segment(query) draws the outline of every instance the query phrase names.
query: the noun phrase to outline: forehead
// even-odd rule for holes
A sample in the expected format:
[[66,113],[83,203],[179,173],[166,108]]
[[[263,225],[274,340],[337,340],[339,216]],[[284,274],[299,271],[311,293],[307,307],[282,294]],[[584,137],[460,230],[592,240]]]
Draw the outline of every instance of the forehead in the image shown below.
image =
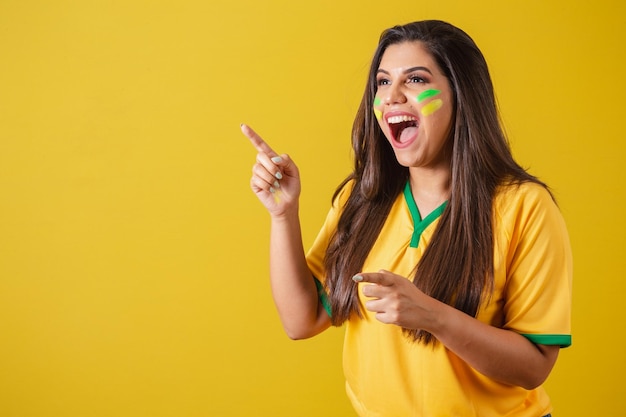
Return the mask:
[[384,52],[379,65],[379,69],[390,71],[398,68],[398,70],[415,67],[425,67],[432,71],[441,73],[433,57],[421,41],[406,41],[388,46]]

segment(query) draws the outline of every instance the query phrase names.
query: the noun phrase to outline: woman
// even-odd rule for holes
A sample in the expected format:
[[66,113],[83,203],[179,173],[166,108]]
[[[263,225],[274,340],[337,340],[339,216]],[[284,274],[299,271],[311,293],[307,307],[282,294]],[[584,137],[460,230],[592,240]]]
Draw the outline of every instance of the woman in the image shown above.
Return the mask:
[[483,56],[471,38],[458,28],[441,21],[421,21],[389,29],[382,33],[370,70],[368,82],[353,128],[354,170],[337,189],[329,215],[315,243],[305,257],[297,212],[300,183],[297,167],[286,154],[278,155],[248,126],[241,126],[258,151],[250,186],[271,214],[270,271],[273,295],[286,333],[293,339],[312,337],[332,325],[346,324],[344,367],[348,395],[359,416],[546,416],[553,410],[542,385],[553,367],[560,348],[570,345],[571,253],[565,224],[546,186],[515,163],[499,121],[491,79]]

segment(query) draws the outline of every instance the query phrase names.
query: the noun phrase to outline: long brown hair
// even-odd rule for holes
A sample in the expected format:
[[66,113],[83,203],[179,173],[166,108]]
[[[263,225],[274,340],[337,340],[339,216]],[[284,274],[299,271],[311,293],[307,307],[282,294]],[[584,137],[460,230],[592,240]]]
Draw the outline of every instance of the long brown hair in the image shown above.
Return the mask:
[[[338,187],[333,198],[349,183],[354,184],[326,253],[325,264],[327,275],[326,283],[332,312],[332,323],[339,326],[354,314],[362,318],[363,312],[358,299],[357,288],[351,277],[360,271],[381,230],[393,203],[401,192],[409,176],[408,168],[399,165],[374,116],[373,103],[376,92],[376,74],[385,50],[390,45],[408,41],[420,41],[432,55],[450,83],[454,98],[453,121],[449,139],[452,143],[451,176],[451,195],[433,237],[416,268],[413,282],[422,292],[475,317],[485,296],[490,294],[493,287],[493,245],[492,204],[498,185],[530,181],[542,184],[514,161],[499,119],[493,87],[485,59],[475,43],[465,32],[445,22],[428,20],[391,28],[383,32],[371,63],[367,85],[353,125],[352,142],[354,157],[354,170]],[[431,334],[422,330],[404,329],[405,333],[416,340],[427,344],[436,342]]]

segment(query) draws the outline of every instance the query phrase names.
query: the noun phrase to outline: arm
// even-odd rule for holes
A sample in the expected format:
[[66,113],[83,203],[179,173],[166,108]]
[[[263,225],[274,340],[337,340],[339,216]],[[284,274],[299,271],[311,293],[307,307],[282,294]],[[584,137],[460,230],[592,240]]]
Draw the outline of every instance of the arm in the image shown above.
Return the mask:
[[313,276],[307,266],[302,242],[299,212],[300,179],[298,169],[288,155],[278,155],[249,127],[242,125],[242,130],[258,151],[256,163],[253,168],[253,175],[251,181],[251,188],[268,211],[271,218],[270,249],[270,281],[274,300],[283,326],[288,336],[293,339],[300,339],[314,336],[330,326],[330,320],[320,302]]
[[434,318],[433,333],[443,344],[478,371],[496,380],[528,389],[534,389],[540,385],[546,380],[556,361],[560,347],[534,344],[525,337],[513,331],[497,328],[484,323],[450,306],[439,302],[440,306],[434,311],[439,311]]
[[311,337],[321,332],[330,326],[330,319],[320,302],[314,279],[306,263],[302,242],[299,219],[297,212],[280,217],[272,217],[270,244],[270,270],[272,293],[284,328],[289,337],[293,339],[301,339]]
[[373,283],[364,285],[362,289],[364,296],[373,298],[365,303],[366,309],[376,313],[376,318],[381,322],[413,329],[423,329],[433,334],[443,345],[481,373],[500,382],[532,389],[544,382],[555,363],[560,346],[535,345],[520,334],[488,325],[448,305],[426,295],[418,289],[407,279],[386,271],[375,273],[360,273],[353,280]]

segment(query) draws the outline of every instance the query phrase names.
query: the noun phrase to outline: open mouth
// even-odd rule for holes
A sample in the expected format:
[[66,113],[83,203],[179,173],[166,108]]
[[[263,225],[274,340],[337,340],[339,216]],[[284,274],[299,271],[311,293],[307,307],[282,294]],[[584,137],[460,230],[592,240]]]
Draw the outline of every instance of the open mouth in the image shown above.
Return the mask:
[[419,126],[417,118],[409,115],[400,115],[396,116],[388,117],[387,121],[393,140],[401,143],[407,140],[415,131],[411,128],[416,128]]

